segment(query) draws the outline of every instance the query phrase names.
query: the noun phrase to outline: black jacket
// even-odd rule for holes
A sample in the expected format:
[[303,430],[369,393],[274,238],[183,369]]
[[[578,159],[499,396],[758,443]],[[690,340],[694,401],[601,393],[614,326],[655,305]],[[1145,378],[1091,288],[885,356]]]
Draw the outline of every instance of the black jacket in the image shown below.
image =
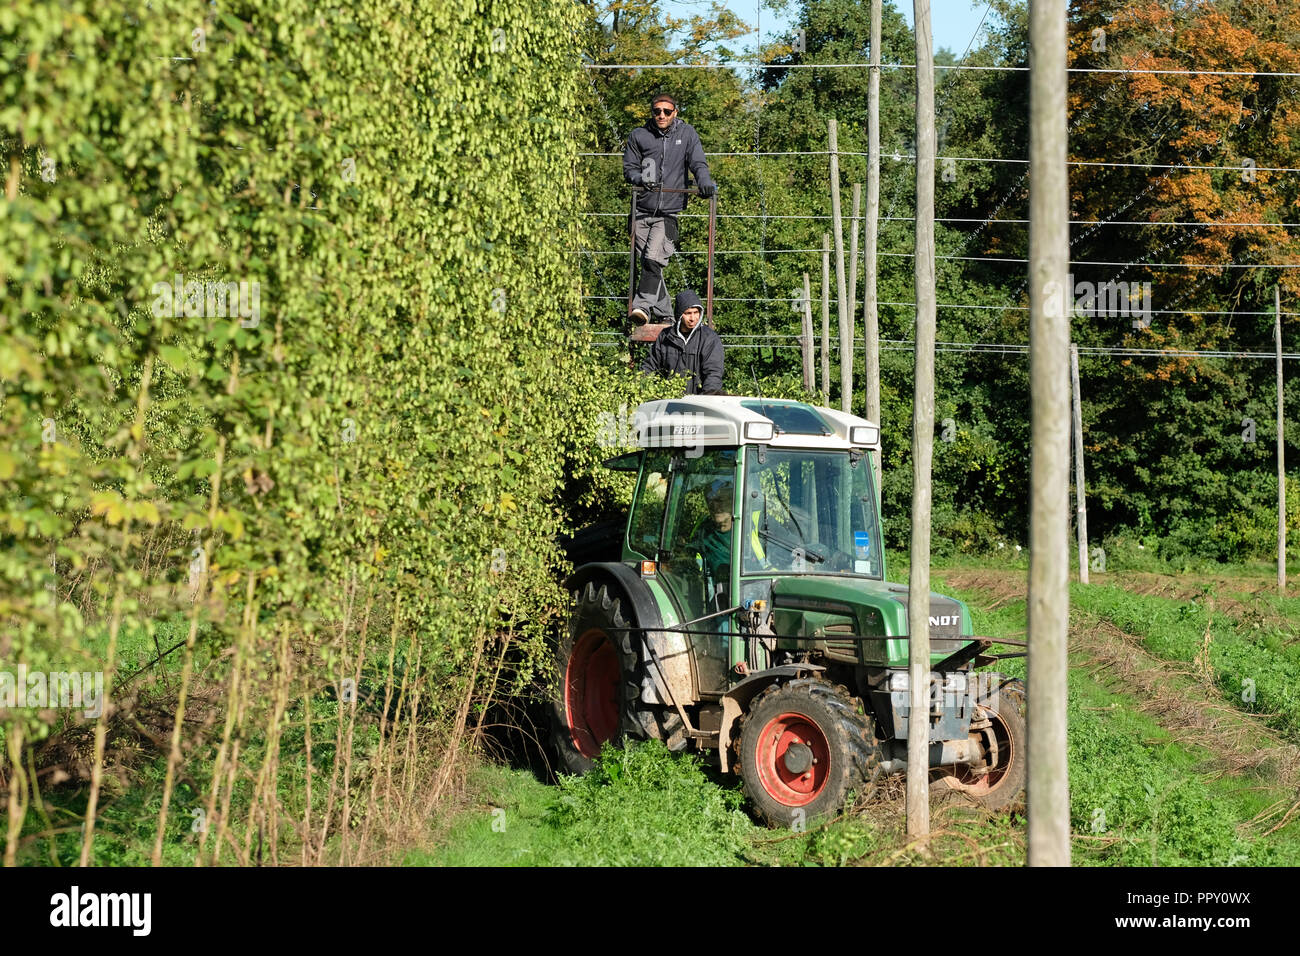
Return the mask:
[[[664,131],[660,131],[652,118],[629,134],[623,161],[626,182],[640,186],[646,181],[647,173],[653,173],[653,181],[663,187],[680,189],[687,188],[686,174],[688,167],[697,185],[712,183],[707,163],[698,134],[693,127],[678,118]],[[665,193],[657,190],[643,193],[638,197],[637,208],[644,215],[676,214],[686,206],[688,196],[680,193]]]
[[723,349],[719,335],[702,321],[688,333],[681,331],[680,316],[688,307],[702,307],[697,295],[687,290],[678,294],[675,301],[675,311],[680,321],[666,328],[651,346],[641,366],[642,371],[654,373],[685,375],[689,377],[685,394],[721,394],[724,368]]

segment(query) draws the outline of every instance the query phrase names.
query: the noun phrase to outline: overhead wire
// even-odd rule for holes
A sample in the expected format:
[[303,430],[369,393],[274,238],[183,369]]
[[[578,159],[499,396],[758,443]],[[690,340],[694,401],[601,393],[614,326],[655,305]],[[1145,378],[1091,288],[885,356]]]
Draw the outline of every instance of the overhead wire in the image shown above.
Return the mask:
[[[713,63],[608,64],[583,63],[583,68],[594,70],[708,69],[752,69],[761,70],[828,69],[868,69],[870,63],[766,64],[760,61],[732,60]],[[1300,72],[1274,71],[1238,71],[1126,68],[1070,67],[1066,72],[1077,74],[1114,74],[1235,77],[1245,78],[1266,77],[1300,77]],[[940,64],[936,63],[932,67],[937,71],[1006,72],[1029,72],[1029,66]],[[882,63],[881,69],[914,70],[917,65],[909,63]]]
[[[1150,309],[1151,314],[1210,315],[1242,316],[1275,315],[1274,310],[1210,310],[1194,308],[1185,309]],[[950,303],[939,303],[936,308],[951,310],[1030,311],[1029,306]],[[766,301],[772,303],[790,303],[798,300],[792,298],[771,298],[764,300],[757,297],[729,297],[715,296],[716,302],[753,302]],[[909,301],[880,301],[879,305],[900,308],[914,308],[916,303]],[[626,297],[614,295],[583,294],[582,298],[597,300],[618,300]],[[1281,316],[1300,316],[1300,311],[1282,310]]]
[[[1068,264],[1074,266],[1091,266],[1124,267],[1143,265],[1153,268],[1168,269],[1184,268],[1191,269],[1300,269],[1300,263],[1224,263],[1130,262],[1103,260],[1070,260]],[[759,250],[749,249],[727,250],[715,250],[714,255],[797,254],[821,253],[821,249],[805,248]],[[1030,262],[1027,258],[1012,257],[964,256],[937,254],[934,258],[938,260],[1022,264]],[[592,255],[627,255],[626,250],[576,250],[577,254]],[[915,252],[879,252],[880,257],[913,258]],[[674,255],[689,256],[707,255],[707,251],[680,251]]]
[[[1119,226],[1132,227],[1153,226],[1176,227],[1267,227],[1300,228],[1300,222],[1194,221],[1154,220],[1071,220],[1069,225],[1092,226]],[[830,214],[768,214],[718,213],[716,219],[748,219],[829,220],[833,218]],[[987,221],[976,217],[936,217],[935,222],[958,223],[983,223]],[[994,224],[1030,225],[1029,219],[999,219],[986,222]],[[622,217],[623,213],[587,211],[580,214],[589,217]],[[907,222],[914,222],[915,216],[881,216],[880,220]],[[694,218],[707,219],[707,214],[682,214],[679,218]]]
[[[760,249],[715,250],[716,255],[760,254],[765,264],[767,253],[817,255],[821,250],[813,248],[766,249],[767,219],[821,221],[833,218],[823,214],[771,214],[766,210],[763,168],[763,158],[829,155],[830,150],[760,151],[762,98],[760,94],[756,111],[755,148],[752,152],[711,152],[705,156],[737,158],[753,156],[760,164],[760,214],[720,213],[718,219],[761,220]],[[1214,228],[1298,228],[1300,223],[1284,222],[1226,221],[1221,222],[1121,220],[1073,220],[1070,225],[1089,228],[1091,232],[1075,238],[1076,243],[1102,227],[1205,229]],[[834,69],[867,68],[871,64],[763,64],[761,24],[756,45],[758,60],[711,64],[588,64],[590,68],[606,69],[639,68],[643,69],[748,68],[761,71],[773,69]],[[1241,262],[1213,263],[1120,261],[1112,260],[1073,260],[1069,265],[1128,269],[1143,266],[1151,269],[1244,270],[1300,268],[1300,263],[1263,263]],[[1103,100],[1124,74],[1241,77],[1300,77],[1300,73],[1269,71],[1234,71],[1167,69],[1133,67],[1128,69],[1081,67],[1070,69],[1071,73],[1116,75]],[[1162,181],[1175,171],[1240,173],[1244,166],[1177,163],[1145,163],[1104,160],[1071,160],[1069,166],[1168,171]],[[1028,226],[1028,219],[994,219],[1012,193],[1007,194],[988,218],[948,217],[937,220],[955,224],[978,224],[979,228],[966,236],[965,246],[987,226],[1000,223]],[[1151,314],[1238,315],[1272,315],[1273,311],[1185,309],[1144,309]],[[938,255],[939,260],[1026,264],[1029,260],[1017,257]],[[793,300],[767,296],[766,268],[762,269],[764,297],[714,297],[717,302],[775,303]],[[960,63],[944,65],[936,64],[936,69],[982,71],[1025,72],[1029,67],[979,66]],[[1027,165],[1029,160],[1009,157],[953,157],[938,157],[959,162]],[[1221,352],[1190,353],[1127,349],[1114,354],[1135,355],[1158,354],[1162,355],[1187,354],[1230,357],[1257,353]],[[1028,310],[1028,306],[1013,306],[949,303],[938,306],[944,309]],[[1252,167],[1255,172],[1292,174],[1300,172],[1300,167]],[[988,7],[963,55],[964,61],[988,14]],[[914,155],[898,153],[884,155],[893,161],[914,161]],[[914,258],[914,252],[881,252],[882,257]],[[882,221],[914,222],[914,217],[886,215]],[[914,64],[882,64],[882,68],[915,69]],[[614,251],[583,251],[593,256],[626,254]],[[1071,129],[1091,113],[1091,107],[1072,121]],[[911,302],[881,302],[894,307],[915,307]],[[617,153],[580,153],[588,157],[614,157]],[[866,156],[866,153],[840,150],[841,156]],[[585,215],[616,217],[618,213],[589,212]],[[976,344],[969,348],[1022,348],[1015,346],[984,346]],[[938,343],[946,349],[956,348],[960,343]],[[618,297],[590,295],[588,299],[613,299]],[[684,214],[683,218],[706,218],[701,214]],[[1267,114],[1279,104],[1275,101],[1262,112]],[[701,252],[684,251],[678,255],[705,255]],[[1153,49],[1143,52],[1143,58],[1154,55]],[[1252,116],[1252,126],[1263,113]],[[1096,351],[1080,349],[1087,355]],[[1271,352],[1257,355],[1273,357]],[[1120,210],[1131,207],[1133,200]],[[1289,317],[1300,313],[1286,312]]]
[[[1275,361],[1279,355],[1274,351],[1260,352],[1241,350],[1148,349],[1133,347],[1080,346],[1076,348],[1080,355],[1095,358],[1153,358],[1158,359],[1185,358],[1219,360],[1262,360]],[[1030,345],[1018,343],[977,343],[936,341],[936,352],[954,354],[967,354],[1027,357],[1030,353]],[[792,334],[782,335],[737,335],[726,335],[722,346],[727,349],[779,348],[802,349],[801,336]],[[881,339],[880,346],[882,351],[913,351],[916,343],[907,339]],[[617,332],[592,333],[607,338],[594,344],[622,345],[626,339]],[[1300,352],[1283,352],[1280,357],[1286,361],[1300,360]],[[832,351],[838,351],[838,343],[832,343]]]
[[[1068,160],[1065,165],[1077,167],[1094,167],[1228,172],[1239,174],[1248,168],[1241,165],[1204,165],[1181,163],[1136,163],[1106,160]],[[804,151],[748,152],[705,152],[706,157],[739,157],[809,156],[830,155],[829,150],[808,150]],[[1028,158],[1005,157],[936,156],[937,161],[951,160],[955,162],[1012,164],[1028,166]],[[1280,167],[1250,166],[1249,171],[1253,172],[1300,173],[1300,167]],[[898,162],[915,160],[914,154],[882,153],[882,157]],[[622,154],[611,153],[579,152],[578,156],[593,157],[617,157]],[[836,155],[845,156],[866,157],[867,153],[859,151],[840,150]]]

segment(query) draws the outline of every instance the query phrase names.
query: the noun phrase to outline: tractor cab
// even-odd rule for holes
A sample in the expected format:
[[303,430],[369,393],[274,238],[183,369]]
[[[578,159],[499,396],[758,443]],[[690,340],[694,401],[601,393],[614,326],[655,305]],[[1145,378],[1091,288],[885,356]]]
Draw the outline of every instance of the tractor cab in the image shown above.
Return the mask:
[[[634,514],[641,535],[629,538],[629,548],[640,555],[653,550],[653,560],[673,560],[690,542],[702,542],[713,559],[704,563],[718,583],[729,583],[733,563],[742,576],[809,573],[859,575],[880,580],[884,573],[873,471],[866,447],[845,449],[801,449],[743,445],[737,448],[698,448],[694,453],[677,450],[648,450]],[[664,524],[665,537],[652,543],[656,522]],[[718,550],[724,535],[729,546]]]
[[[603,743],[631,736],[661,739],[675,750],[693,747],[716,755],[721,771],[739,771],[760,817],[781,826],[793,808],[815,814],[837,807],[851,789],[903,768],[909,719],[907,587],[887,581],[873,456],[880,452],[879,427],[851,414],[802,402],[733,396],[692,396],[643,404],[635,415],[636,450],[607,462],[608,467],[637,473],[632,503],[613,552],[578,566],[568,583],[575,603],[568,634],[556,650],[561,682],[554,709],[555,742],[563,765],[576,772],[587,768]],[[928,715],[932,766],[951,787],[972,793],[993,809],[1015,800],[1023,777],[1023,693],[1017,682],[973,669],[993,661],[989,640],[973,637],[968,609],[957,600],[929,594],[933,704]]]
[[[645,449],[624,457],[623,467],[637,466],[639,473],[622,559],[652,575],[683,621],[718,613],[710,628],[718,634],[728,634],[727,609],[773,608],[773,591],[792,594],[801,590],[800,578],[814,575],[882,583],[885,571],[872,454],[879,451],[879,428],[853,416],[792,401],[725,397],[696,398],[643,405],[637,434]],[[763,666],[764,648],[746,648],[738,641],[726,648],[734,666],[751,658],[739,672]]]

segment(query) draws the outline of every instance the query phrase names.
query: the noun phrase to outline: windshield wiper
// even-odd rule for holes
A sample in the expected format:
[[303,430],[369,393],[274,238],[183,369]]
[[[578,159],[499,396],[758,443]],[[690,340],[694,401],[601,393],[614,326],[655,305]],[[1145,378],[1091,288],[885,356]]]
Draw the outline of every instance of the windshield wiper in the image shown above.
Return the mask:
[[757,534],[788,549],[793,553],[802,551],[806,558],[816,563],[825,562],[828,558],[802,544],[795,544],[775,535],[765,528],[759,528]]
[[[800,525],[792,509],[784,497],[781,493],[779,480],[777,480],[775,489],[778,500],[786,514],[794,525],[796,531],[801,541],[805,538]],[[766,529],[766,520],[764,526]]]

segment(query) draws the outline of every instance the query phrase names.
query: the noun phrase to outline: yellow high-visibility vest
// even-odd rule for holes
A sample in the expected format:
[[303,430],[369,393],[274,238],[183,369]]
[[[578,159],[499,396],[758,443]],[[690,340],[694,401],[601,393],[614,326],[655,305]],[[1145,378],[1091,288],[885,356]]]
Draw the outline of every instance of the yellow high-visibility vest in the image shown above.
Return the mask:
[[766,562],[765,550],[763,548],[759,526],[761,519],[761,514],[757,509],[751,513],[751,522],[750,543],[756,558],[761,562]]

